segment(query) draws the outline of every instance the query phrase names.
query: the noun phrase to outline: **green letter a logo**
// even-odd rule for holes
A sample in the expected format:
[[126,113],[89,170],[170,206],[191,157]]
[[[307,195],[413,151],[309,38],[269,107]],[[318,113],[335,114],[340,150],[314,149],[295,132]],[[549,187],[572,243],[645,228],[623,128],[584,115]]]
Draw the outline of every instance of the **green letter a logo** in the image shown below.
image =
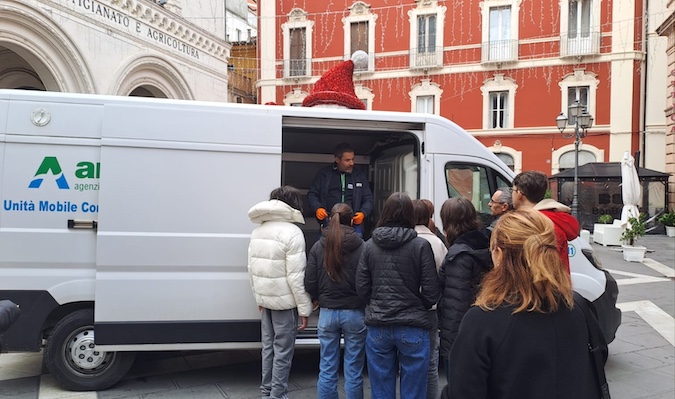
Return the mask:
[[29,184],[29,188],[38,188],[42,185],[43,178],[37,176],[44,175],[51,172],[54,176],[60,175],[56,180],[57,185],[59,189],[69,189],[69,186],[65,177],[62,172],[60,165],[56,157],[45,157],[42,162],[35,174],[35,179]]

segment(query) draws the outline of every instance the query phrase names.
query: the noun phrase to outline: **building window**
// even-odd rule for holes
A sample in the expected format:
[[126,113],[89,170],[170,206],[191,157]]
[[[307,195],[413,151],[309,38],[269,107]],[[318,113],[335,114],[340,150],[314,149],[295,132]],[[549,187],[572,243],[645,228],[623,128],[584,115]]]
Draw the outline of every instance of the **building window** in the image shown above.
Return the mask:
[[[502,145],[500,140],[496,140],[493,146],[486,147],[491,151],[511,169],[517,174],[522,171],[522,152],[510,147]],[[510,183],[506,182],[506,183],[502,185],[510,186]]]
[[289,76],[307,76],[306,67],[307,63],[306,56],[306,30],[303,28],[290,29],[290,65]]
[[505,153],[496,153],[495,155],[503,162],[512,170],[515,170],[515,162],[513,156],[510,155]]
[[443,92],[440,88],[439,84],[433,82],[429,79],[422,79],[421,83],[415,84],[409,94],[411,101],[411,112],[418,113],[428,113],[438,115],[440,114],[440,98]]
[[242,32],[240,29],[236,29],[236,34],[237,42],[241,42],[241,38]]
[[355,69],[355,72],[374,71],[374,61],[375,45],[374,41],[375,31],[375,25],[378,15],[371,12],[370,6],[360,1],[356,1],[350,8],[350,13],[348,17],[343,18],[344,30],[344,53],[345,59],[349,59],[357,50],[361,50],[365,52],[369,55],[367,68],[359,69]]
[[486,80],[481,88],[483,95],[483,129],[505,129],[514,127],[514,110],[515,97],[517,86],[514,80],[506,77],[502,74],[495,74],[494,78]]
[[600,34],[599,30],[600,22],[600,0],[569,0],[561,2],[561,56],[576,56],[590,54],[598,54],[600,50]]
[[289,106],[302,106],[303,101],[308,94],[308,93],[304,91],[299,88],[294,88],[292,92],[286,93],[283,100],[284,105]]
[[[569,106],[578,100],[581,104],[585,106],[587,112],[595,117],[597,122],[598,116],[596,113],[596,93],[599,82],[594,73],[587,72],[582,68],[577,68],[574,72],[565,76],[560,83],[561,91],[561,112],[569,116]],[[567,124],[574,124],[574,120],[570,120]]]
[[[574,169],[575,161],[575,151],[569,151],[562,154],[559,159],[559,168],[558,168],[560,172],[570,169]],[[597,162],[595,154],[589,151],[579,150],[579,166],[581,166],[591,162]]]
[[490,9],[489,18],[490,23],[489,30],[489,60],[504,60],[511,59],[510,49],[509,45],[510,39],[510,30],[511,8],[510,6],[506,6],[502,7],[495,7]]
[[372,110],[372,107],[374,96],[373,92],[370,88],[364,87],[362,83],[355,83],[355,93],[358,98],[363,102],[366,107],[365,110]]
[[311,61],[310,56],[312,52],[311,42],[313,22],[308,20],[305,12],[299,9],[293,9],[289,15],[289,20],[282,25],[284,36],[284,78],[307,77],[311,76]]
[[433,95],[426,95],[424,96],[418,96],[416,100],[417,103],[415,112],[420,113],[425,113],[434,114],[434,107],[435,99]]
[[[574,158],[575,148],[574,144],[567,144],[551,152],[551,174],[555,174],[561,171],[574,168]],[[604,150],[582,142],[580,145],[579,158],[579,165],[583,165],[590,162],[604,162]]]
[[500,92],[492,92],[489,94],[490,102],[490,117],[489,128],[493,129],[506,128],[508,119],[508,98],[509,94],[507,90]]
[[410,49],[410,64],[411,68],[419,68],[440,67],[443,63],[443,31],[446,6],[438,6],[438,0],[417,0],[417,7],[408,12],[412,24],[411,28]]
[[482,18],[482,63],[501,63],[507,61],[515,61],[518,57],[518,33],[519,31],[518,20],[519,11],[521,0],[487,0],[480,3]]

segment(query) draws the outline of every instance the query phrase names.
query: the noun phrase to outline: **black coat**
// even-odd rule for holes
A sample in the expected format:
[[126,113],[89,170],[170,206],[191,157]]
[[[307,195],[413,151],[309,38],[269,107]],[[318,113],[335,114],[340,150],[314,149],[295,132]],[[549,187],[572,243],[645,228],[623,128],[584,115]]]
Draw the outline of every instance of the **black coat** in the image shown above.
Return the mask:
[[[585,317],[581,309],[576,306],[572,311],[563,305],[557,312],[549,314],[523,311],[514,315],[511,307],[502,306],[492,311],[485,311],[477,307],[471,308],[464,317],[455,344],[450,353],[450,383],[443,391],[442,398],[463,399],[538,399],[542,398],[559,399],[598,399],[600,395],[592,358],[588,348],[588,334]],[[601,349],[606,360],[607,348],[605,344]]]
[[[316,175],[307,195],[308,203],[313,213],[319,208],[324,208],[329,214],[334,204],[341,202],[339,198],[328,198],[329,186],[332,180],[332,175],[341,173],[334,162],[332,165],[322,168]],[[354,212],[362,212],[366,217],[370,215],[372,211],[374,203],[366,173],[358,167],[354,167],[353,172],[347,174],[347,183],[352,185],[352,203],[349,203]]]
[[366,301],[365,324],[370,325],[390,325],[409,326],[430,329],[432,325],[430,309],[437,301],[439,293],[439,285],[432,248],[428,241],[418,236],[414,229],[399,227],[379,227],[374,230],[371,239],[366,242],[360,260],[356,277],[356,292]]
[[440,352],[443,357],[447,357],[457,334],[461,320],[475,300],[480,282],[484,273],[490,269],[492,265],[488,239],[484,233],[478,230],[473,230],[459,236],[450,247],[439,273],[442,287],[442,292],[438,307],[440,334]]
[[365,309],[365,301],[357,295],[355,288],[355,275],[364,243],[352,227],[340,226],[342,232],[343,268],[344,274],[340,280],[336,282],[330,279],[325,267],[324,260],[325,236],[315,243],[310,251],[304,280],[305,288],[313,300],[319,300],[320,307],[334,309]]

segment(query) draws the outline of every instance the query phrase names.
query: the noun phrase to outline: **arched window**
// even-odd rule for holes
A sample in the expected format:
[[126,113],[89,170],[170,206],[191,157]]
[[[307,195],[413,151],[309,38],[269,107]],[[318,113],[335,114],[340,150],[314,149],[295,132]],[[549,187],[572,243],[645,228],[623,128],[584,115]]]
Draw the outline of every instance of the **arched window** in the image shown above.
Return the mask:
[[[568,151],[561,155],[559,161],[559,171],[563,171],[569,169],[573,169],[575,165],[575,151]],[[593,162],[597,161],[595,154],[589,151],[579,150],[579,167],[587,163]]]
[[495,155],[503,162],[512,170],[515,170],[514,166],[515,166],[514,158],[512,155],[508,154],[501,152],[503,153],[496,153]]

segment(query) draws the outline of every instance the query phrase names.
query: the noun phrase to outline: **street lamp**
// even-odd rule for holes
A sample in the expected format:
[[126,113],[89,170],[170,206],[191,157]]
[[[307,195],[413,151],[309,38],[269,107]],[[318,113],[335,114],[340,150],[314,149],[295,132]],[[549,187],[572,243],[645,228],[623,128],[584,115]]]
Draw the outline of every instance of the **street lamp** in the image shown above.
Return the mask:
[[571,210],[574,217],[578,219],[578,178],[579,156],[579,149],[581,138],[585,137],[586,130],[592,126],[593,122],[593,116],[589,114],[584,106],[577,101],[568,107],[570,119],[569,118],[570,125],[574,124],[574,134],[565,133],[565,129],[568,123],[568,118],[565,114],[561,112],[556,119],[557,126],[564,138],[568,138],[575,137],[575,154],[574,175],[573,198],[571,206]]

